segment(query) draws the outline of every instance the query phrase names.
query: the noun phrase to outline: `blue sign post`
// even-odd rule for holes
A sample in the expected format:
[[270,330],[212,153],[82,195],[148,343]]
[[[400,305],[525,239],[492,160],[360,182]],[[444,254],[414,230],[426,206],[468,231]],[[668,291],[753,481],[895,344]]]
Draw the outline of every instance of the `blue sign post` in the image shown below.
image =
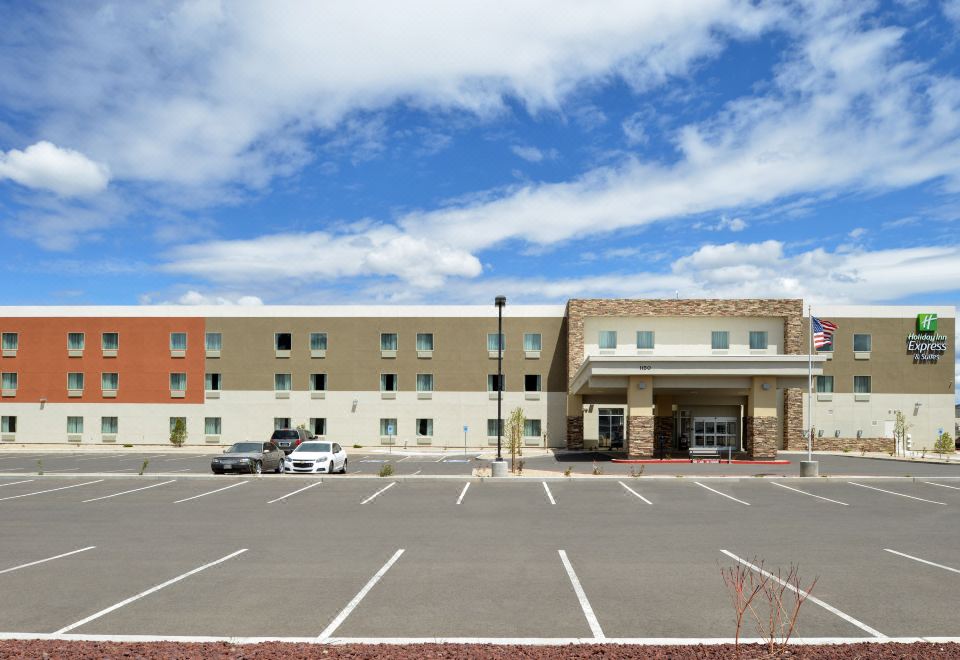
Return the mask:
[[468,425],[463,425],[464,441],[464,450],[465,456],[467,453],[467,441]]

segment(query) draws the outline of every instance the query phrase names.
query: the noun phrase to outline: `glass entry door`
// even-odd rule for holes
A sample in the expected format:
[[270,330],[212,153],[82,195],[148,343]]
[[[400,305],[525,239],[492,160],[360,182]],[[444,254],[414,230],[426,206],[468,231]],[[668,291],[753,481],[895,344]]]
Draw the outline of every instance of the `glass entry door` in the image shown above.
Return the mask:
[[737,419],[732,417],[695,417],[693,425],[693,447],[715,447],[736,446],[738,439]]
[[623,449],[624,443],[624,413],[622,408],[600,408],[598,412],[599,422],[599,446],[602,448],[619,449]]

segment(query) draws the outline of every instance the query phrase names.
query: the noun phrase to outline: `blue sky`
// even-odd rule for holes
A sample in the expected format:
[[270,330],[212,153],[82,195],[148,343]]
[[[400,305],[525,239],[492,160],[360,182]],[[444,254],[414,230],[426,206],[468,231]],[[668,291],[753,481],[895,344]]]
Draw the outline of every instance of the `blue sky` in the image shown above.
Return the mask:
[[957,304],[960,278],[960,1],[778,3],[700,0],[681,3],[517,1],[493,11],[488,2],[417,1],[406,3],[266,3],[166,2],[0,3],[0,235],[4,247],[2,304],[311,303],[486,303],[502,292],[513,302],[561,302],[572,296],[790,296],[815,302]]

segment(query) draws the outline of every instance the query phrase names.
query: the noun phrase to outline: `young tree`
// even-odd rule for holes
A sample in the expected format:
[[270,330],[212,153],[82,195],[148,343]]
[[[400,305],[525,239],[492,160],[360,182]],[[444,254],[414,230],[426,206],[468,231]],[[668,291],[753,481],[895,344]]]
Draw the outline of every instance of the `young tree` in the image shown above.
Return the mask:
[[906,418],[902,411],[897,410],[895,414],[894,430],[895,450],[898,448],[903,451],[904,455],[906,454],[906,435],[911,426],[911,425],[907,423]]
[[177,418],[171,431],[170,436],[170,442],[177,447],[181,447],[187,439],[187,435],[186,424],[182,418]]
[[935,444],[934,449],[942,458],[944,454],[954,453],[955,449],[955,443],[949,432],[945,432],[940,435]]
[[523,409],[519,407],[512,411],[508,420],[506,431],[508,447],[511,457],[511,471],[516,472],[516,458],[522,454],[522,442],[526,418]]

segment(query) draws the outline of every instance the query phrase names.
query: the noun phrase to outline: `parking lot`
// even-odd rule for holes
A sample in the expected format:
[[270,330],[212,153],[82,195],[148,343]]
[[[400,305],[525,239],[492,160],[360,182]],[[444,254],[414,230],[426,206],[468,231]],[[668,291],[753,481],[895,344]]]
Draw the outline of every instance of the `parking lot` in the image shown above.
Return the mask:
[[798,563],[804,584],[819,579],[801,614],[797,637],[838,639],[941,638],[960,636],[955,597],[960,583],[957,522],[960,509],[960,481],[943,477],[904,479],[762,479],[676,478],[534,479],[498,482],[467,479],[415,480],[227,476],[214,479],[38,476],[0,478],[0,590],[0,633],[91,637],[304,638],[326,642],[449,639],[544,642],[732,638],[734,613],[719,570],[740,560],[772,569]]

